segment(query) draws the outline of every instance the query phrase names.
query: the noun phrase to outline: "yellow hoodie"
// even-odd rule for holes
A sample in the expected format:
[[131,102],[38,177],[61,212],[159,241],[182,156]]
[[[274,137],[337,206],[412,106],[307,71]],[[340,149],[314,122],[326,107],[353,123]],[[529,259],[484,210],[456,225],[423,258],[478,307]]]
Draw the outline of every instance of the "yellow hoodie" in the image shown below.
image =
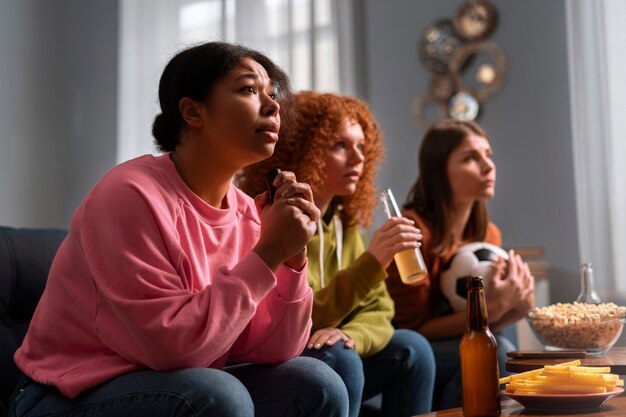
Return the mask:
[[[339,215],[335,214],[328,225],[323,221],[318,222],[318,232],[308,245],[308,282],[314,293],[314,302],[312,318],[313,324],[312,332],[325,327],[335,327],[340,329],[355,342],[355,348],[361,357],[365,358],[381,351],[389,343],[394,331],[391,322],[394,315],[394,305],[385,285],[386,272],[372,254],[366,251],[363,240],[357,227],[349,227],[344,231]],[[324,238],[320,242],[320,232]]]

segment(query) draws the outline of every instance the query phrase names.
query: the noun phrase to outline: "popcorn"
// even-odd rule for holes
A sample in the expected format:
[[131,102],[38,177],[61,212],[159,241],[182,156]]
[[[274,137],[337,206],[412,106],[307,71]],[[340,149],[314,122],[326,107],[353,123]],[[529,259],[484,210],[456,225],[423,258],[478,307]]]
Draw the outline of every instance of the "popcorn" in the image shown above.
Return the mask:
[[536,307],[528,312],[528,320],[539,339],[546,345],[554,347],[569,349],[581,349],[595,351],[607,350],[613,345],[621,333],[626,315],[626,307],[617,305],[613,303],[591,304],[573,302],[575,303],[559,303],[544,307]]

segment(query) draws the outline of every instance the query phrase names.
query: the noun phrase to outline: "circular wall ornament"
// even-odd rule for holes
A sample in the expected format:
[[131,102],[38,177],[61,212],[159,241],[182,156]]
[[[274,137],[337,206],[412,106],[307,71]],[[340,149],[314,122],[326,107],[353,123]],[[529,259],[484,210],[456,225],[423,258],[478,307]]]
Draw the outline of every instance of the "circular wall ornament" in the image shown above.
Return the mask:
[[418,51],[422,61],[429,69],[437,73],[446,73],[448,70],[448,63],[450,59],[462,42],[456,35],[451,20],[447,19],[441,19],[429,25],[422,33],[419,43]]
[[488,39],[498,26],[498,12],[491,0],[461,0],[453,18],[441,18],[430,23],[420,34],[417,47],[420,60],[432,75],[426,95],[416,99],[410,109],[416,124],[426,130],[431,124],[443,119],[449,119],[470,121],[483,116],[483,104],[491,96],[499,92],[503,86],[507,71],[507,60],[503,51],[495,42]]
[[[507,67],[507,62],[505,54],[502,50],[495,42],[488,41],[477,43],[470,43],[460,46],[449,62],[450,71],[455,81],[457,91],[466,91],[482,102],[499,91],[502,87]],[[462,81],[461,69],[466,67],[469,60],[479,56],[485,56],[490,59],[489,65],[482,64],[477,70],[475,77],[481,84],[475,88]],[[481,80],[490,82],[482,82]]]
[[412,115],[415,122],[420,128],[427,129],[430,125],[436,121],[447,118],[447,111],[445,103],[438,103],[428,96],[422,96],[415,100],[411,110]]
[[450,74],[434,74],[431,80],[429,87],[429,96],[433,99],[440,102],[446,103],[455,91],[455,82]]
[[449,102],[448,109],[449,116],[454,120],[465,121],[474,121],[478,115],[480,107],[477,99],[470,94],[462,91],[452,96]]
[[496,79],[496,70],[494,66],[490,63],[486,63],[479,66],[476,72],[476,79],[480,84],[485,85],[491,85]]
[[467,0],[459,8],[453,22],[455,31],[463,38],[472,41],[482,40],[490,36],[497,26],[498,17],[497,10],[493,4],[486,0]]

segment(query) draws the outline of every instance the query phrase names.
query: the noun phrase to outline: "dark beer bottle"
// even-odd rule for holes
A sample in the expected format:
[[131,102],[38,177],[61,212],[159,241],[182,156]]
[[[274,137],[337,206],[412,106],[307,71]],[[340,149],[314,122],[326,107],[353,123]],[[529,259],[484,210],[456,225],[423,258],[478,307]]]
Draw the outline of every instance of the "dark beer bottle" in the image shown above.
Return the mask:
[[463,401],[463,416],[470,417],[500,416],[501,412],[499,394],[499,379],[497,349],[497,344],[495,338],[489,329],[488,324],[487,311],[483,287],[483,281],[481,277],[468,277],[467,282],[467,305],[466,330],[460,342],[460,353]]

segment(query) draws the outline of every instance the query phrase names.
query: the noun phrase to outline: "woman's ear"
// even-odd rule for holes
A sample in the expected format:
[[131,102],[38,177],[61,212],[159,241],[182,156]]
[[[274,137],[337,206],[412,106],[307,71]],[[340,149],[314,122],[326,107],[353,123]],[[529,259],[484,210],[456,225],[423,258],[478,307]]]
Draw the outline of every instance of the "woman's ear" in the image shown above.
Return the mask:
[[181,114],[184,121],[191,127],[200,128],[203,124],[203,120],[201,114],[201,104],[194,100],[188,97],[183,97],[179,102],[179,110]]

